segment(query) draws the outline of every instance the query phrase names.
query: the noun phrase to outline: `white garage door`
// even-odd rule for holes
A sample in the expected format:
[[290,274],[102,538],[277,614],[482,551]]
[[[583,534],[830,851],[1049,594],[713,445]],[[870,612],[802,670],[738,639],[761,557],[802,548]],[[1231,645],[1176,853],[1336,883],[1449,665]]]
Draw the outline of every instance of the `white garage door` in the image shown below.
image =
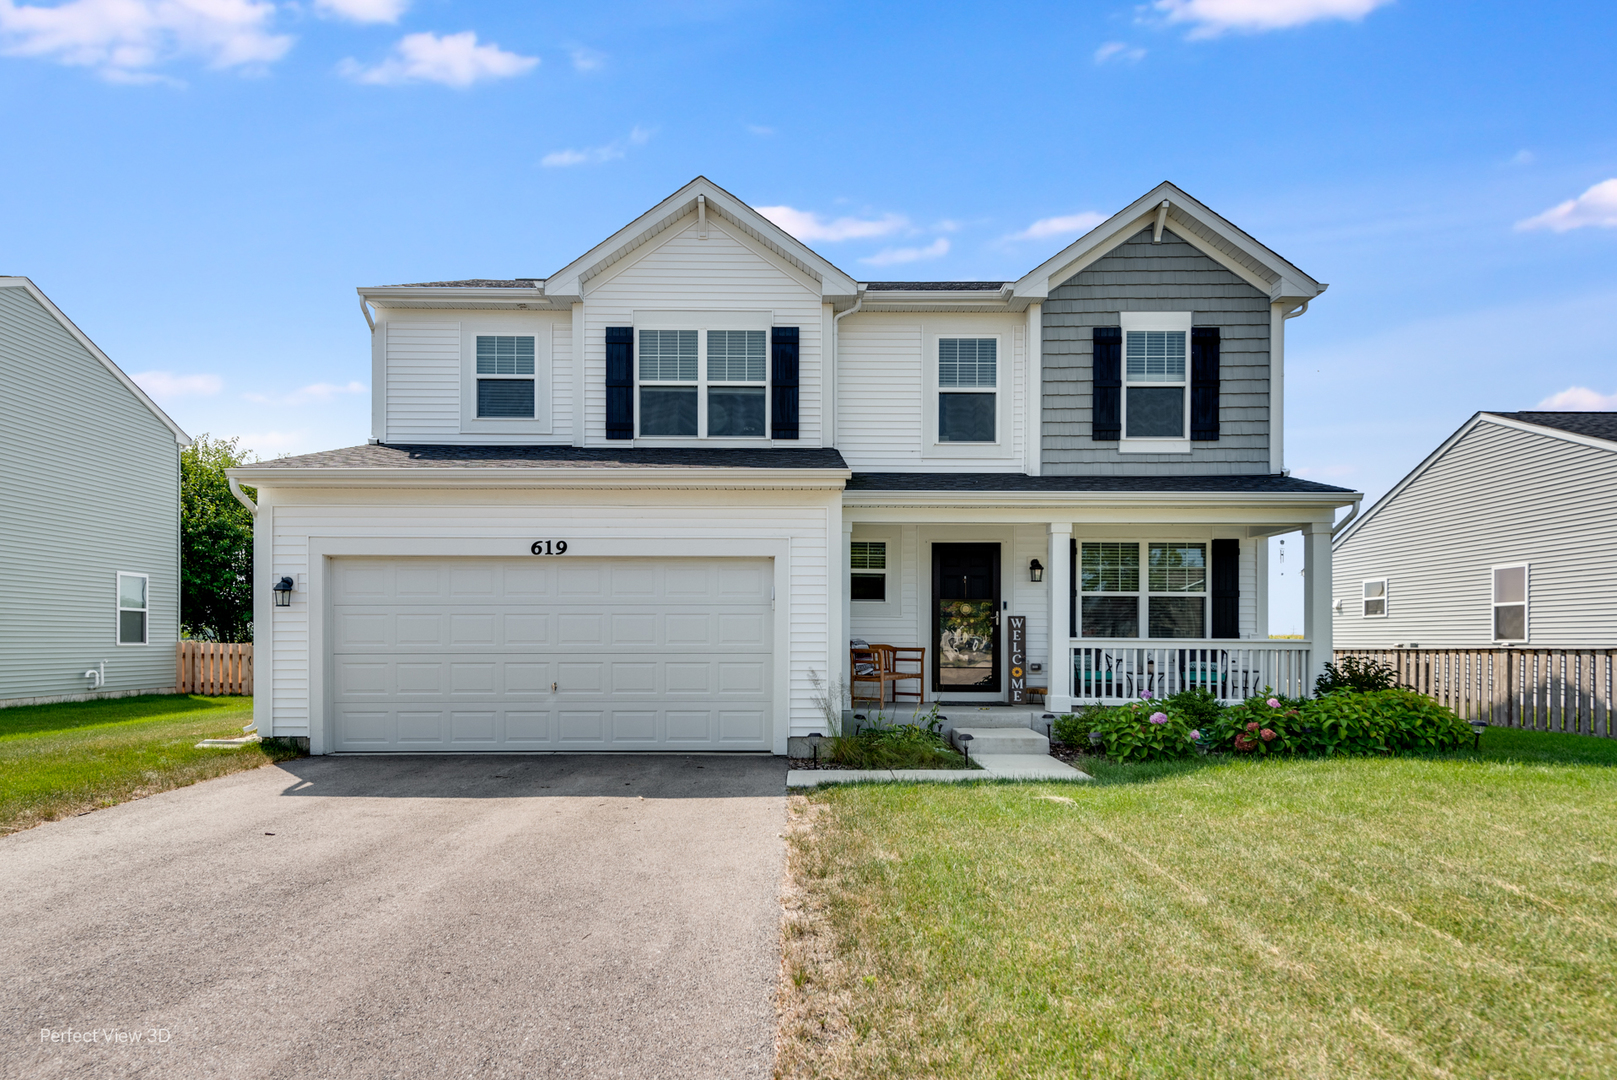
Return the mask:
[[577,559],[561,557],[523,559],[335,559],[330,666],[337,751],[630,750],[771,749],[772,566],[766,559]]

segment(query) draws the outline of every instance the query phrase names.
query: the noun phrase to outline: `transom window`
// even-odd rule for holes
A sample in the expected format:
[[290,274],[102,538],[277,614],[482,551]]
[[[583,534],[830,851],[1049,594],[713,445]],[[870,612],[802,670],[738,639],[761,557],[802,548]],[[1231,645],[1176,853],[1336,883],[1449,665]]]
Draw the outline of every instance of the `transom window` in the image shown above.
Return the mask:
[[[1207,544],[1196,542],[1101,542],[1084,542],[1080,547],[1079,590],[1080,636],[1110,638],[1201,638],[1206,636],[1208,592]],[[1145,570],[1142,587],[1141,560],[1144,546]],[[1143,621],[1146,633],[1140,634]]]
[[1373,579],[1362,582],[1362,616],[1367,617],[1385,617],[1387,613],[1387,579]]
[[940,338],[938,345],[938,438],[940,442],[995,442],[997,406],[997,338]]
[[[761,438],[767,434],[768,370],[767,333],[761,330],[667,330],[643,329],[638,332],[639,410],[640,436],[647,437],[728,437]],[[705,373],[698,361],[705,343]]]
[[532,419],[535,415],[535,338],[530,335],[477,335],[475,368],[477,411],[477,418]]
[[1182,438],[1186,437],[1187,399],[1187,332],[1178,330],[1127,330],[1125,334],[1125,346],[1123,420],[1125,438]]
[[887,599],[886,582],[887,576],[886,543],[877,541],[851,541],[850,546],[850,598],[855,601],[870,601],[883,602]]
[[1528,631],[1529,568],[1527,564],[1492,567],[1492,596],[1493,640],[1501,642],[1524,642],[1529,640]]
[[149,575],[119,572],[117,576],[117,643],[121,645],[144,644],[148,642],[149,590]]

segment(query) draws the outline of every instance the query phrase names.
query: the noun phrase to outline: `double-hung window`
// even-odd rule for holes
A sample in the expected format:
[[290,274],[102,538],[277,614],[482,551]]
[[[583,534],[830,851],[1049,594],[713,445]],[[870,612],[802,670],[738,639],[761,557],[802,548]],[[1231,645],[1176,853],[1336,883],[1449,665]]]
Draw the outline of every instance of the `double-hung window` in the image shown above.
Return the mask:
[[1529,566],[1525,564],[1492,567],[1492,604],[1493,640],[1500,642],[1525,642],[1529,640],[1528,633]]
[[767,436],[769,347],[766,330],[688,329],[642,329],[638,331],[639,429],[640,437],[713,438],[763,438]]
[[1387,579],[1374,579],[1362,581],[1362,617],[1383,617],[1387,616],[1388,583]]
[[886,541],[851,541],[850,546],[850,598],[855,601],[885,602],[887,598],[887,574]]
[[1184,438],[1187,412],[1187,332],[1174,330],[1130,330],[1125,332],[1124,349],[1125,388],[1123,407],[1124,438]]
[[117,577],[117,644],[122,645],[143,645],[148,643],[149,588],[149,576],[145,574],[118,572]]
[[997,388],[997,338],[940,338],[938,342],[938,442],[996,442]]
[[531,335],[490,335],[478,334],[475,340],[476,415],[478,419],[532,419],[535,415],[535,338]]
[[1206,638],[1208,601],[1208,545],[1204,542],[1165,542],[1103,541],[1083,543],[1080,548],[1079,575],[1079,634],[1083,637],[1108,638]]

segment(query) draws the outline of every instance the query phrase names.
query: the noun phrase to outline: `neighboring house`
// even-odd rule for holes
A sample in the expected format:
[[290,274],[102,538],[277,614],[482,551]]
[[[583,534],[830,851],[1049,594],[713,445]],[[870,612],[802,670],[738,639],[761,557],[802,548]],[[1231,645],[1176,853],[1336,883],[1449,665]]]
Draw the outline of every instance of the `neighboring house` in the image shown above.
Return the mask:
[[[725,190],[700,177],[547,279],[451,281],[358,290],[372,332],[373,438],[368,445],[239,467],[231,476],[257,487],[256,570],[260,732],[309,738],[312,750],[729,749],[786,752],[788,738],[824,730],[823,687],[846,684],[850,638],[927,648],[927,699],[988,704],[1043,686],[1050,709],[1203,683],[1228,698],[1273,685],[1299,693],[1330,654],[1330,537],[1334,515],[1358,494],[1289,477],[1282,464],[1283,330],[1325,287],[1172,185],[1162,184],[1015,282],[858,282]],[[1267,639],[1266,537],[1303,529],[1310,590],[1306,642]]]
[[179,464],[189,438],[27,278],[0,276],[0,581],[0,706],[172,690],[180,614]]
[[1337,649],[1477,649],[1504,645],[1580,649],[1617,647],[1617,412],[1482,412],[1473,417],[1365,514],[1343,529],[1335,545],[1334,640]]

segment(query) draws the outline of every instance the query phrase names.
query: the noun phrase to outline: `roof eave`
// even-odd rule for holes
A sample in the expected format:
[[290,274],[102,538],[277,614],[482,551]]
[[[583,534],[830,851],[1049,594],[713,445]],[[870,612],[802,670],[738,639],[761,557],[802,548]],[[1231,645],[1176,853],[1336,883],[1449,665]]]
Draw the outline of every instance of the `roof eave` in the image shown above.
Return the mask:
[[566,309],[573,298],[549,296],[541,285],[532,288],[506,287],[404,286],[359,287],[356,291],[361,298],[379,307],[417,307],[454,308],[467,306],[540,309]]
[[1052,505],[1079,503],[1087,505],[1135,505],[1147,503],[1220,504],[1250,503],[1341,508],[1363,499],[1362,493],[1280,492],[1254,492],[1248,491],[1206,492],[1030,491],[993,491],[977,492],[856,489],[845,491],[843,499],[845,505],[919,506]]
[[227,475],[252,486],[312,488],[320,487],[434,488],[438,487],[611,489],[634,488],[798,488],[840,489],[852,475],[851,470],[812,468],[678,467],[527,466],[329,467],[296,468],[246,465],[227,470]]

